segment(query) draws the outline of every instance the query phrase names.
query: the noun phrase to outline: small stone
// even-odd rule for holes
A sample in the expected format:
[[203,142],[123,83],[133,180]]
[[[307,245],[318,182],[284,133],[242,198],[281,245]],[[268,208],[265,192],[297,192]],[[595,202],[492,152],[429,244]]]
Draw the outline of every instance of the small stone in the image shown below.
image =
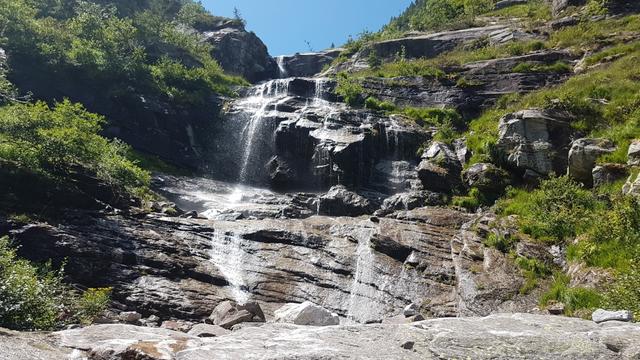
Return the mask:
[[196,324],[187,334],[200,337],[216,337],[225,335],[230,333],[231,331],[216,325],[202,324]]
[[411,341],[407,341],[401,345],[402,348],[408,350],[412,350],[414,348],[415,344],[415,342]]
[[122,322],[130,324],[136,324],[141,320],[142,316],[140,313],[134,312],[123,312],[119,314],[118,319]]
[[629,322],[633,321],[634,317],[632,312],[624,310],[622,311],[609,311],[601,309],[597,309],[592,315],[592,320],[596,323],[601,323],[609,321],[616,321]]
[[550,304],[547,308],[549,314],[554,315],[563,315],[565,311],[565,305],[559,302],[555,302]]
[[228,329],[237,324],[247,322],[265,322],[265,317],[263,312],[258,303],[254,302],[250,302],[246,304],[240,305],[231,301],[225,301],[216,306],[208,320],[208,322],[222,327]]
[[408,305],[404,308],[403,313],[405,317],[410,317],[415,316],[419,314],[420,308],[417,304],[413,303]]
[[168,321],[164,321],[161,325],[160,327],[166,329],[185,333],[190,331],[194,325],[192,323],[184,321],[176,321],[170,320]]

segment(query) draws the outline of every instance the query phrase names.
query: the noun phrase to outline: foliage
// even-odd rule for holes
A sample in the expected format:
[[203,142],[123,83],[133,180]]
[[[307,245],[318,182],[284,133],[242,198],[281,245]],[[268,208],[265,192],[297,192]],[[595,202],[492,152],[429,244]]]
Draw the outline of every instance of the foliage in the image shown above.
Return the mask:
[[355,79],[349,76],[345,73],[341,73],[337,76],[338,82],[335,91],[335,93],[343,98],[346,103],[353,106],[357,106],[361,104],[363,99],[364,93],[364,89],[358,79]]
[[494,248],[504,253],[508,252],[516,245],[517,239],[513,237],[509,236],[505,236],[494,233],[490,233],[486,240],[484,242],[485,246]]
[[568,73],[572,71],[572,67],[564,61],[559,61],[552,64],[540,64],[529,62],[522,62],[515,66],[511,71],[518,73]]
[[532,258],[528,258],[520,256],[515,259],[515,263],[521,270],[525,279],[525,284],[521,287],[520,292],[522,294],[526,294],[528,293],[538,286],[538,281],[547,277],[552,274],[552,270],[546,265],[539,260]]
[[382,101],[374,97],[368,97],[365,101],[365,106],[367,109],[383,111],[393,111],[397,108],[396,107],[393,103],[385,101]]
[[80,322],[78,323],[89,325],[97,318],[102,315],[109,305],[111,301],[111,288],[90,288],[80,296],[77,299],[73,305],[74,309],[73,317],[75,321]]
[[0,238],[0,327],[21,330],[52,329],[57,322],[63,298],[64,288],[62,284],[62,273],[50,270],[47,266],[39,269],[28,262],[17,258],[15,250],[10,248],[8,237]]
[[63,283],[63,268],[54,271],[49,264],[38,267],[23,259],[18,258],[15,250],[10,245],[8,237],[2,237],[0,241],[0,326],[16,330],[50,330],[67,322],[79,321],[85,324],[90,324],[97,317],[104,312],[110,303],[110,289],[90,289],[81,295]]
[[38,173],[46,177],[64,179],[80,166],[95,172],[100,178],[115,187],[139,194],[144,192],[149,183],[149,175],[126,158],[129,148],[117,140],[109,141],[98,134],[105,120],[100,116],[87,112],[82,105],[72,103],[66,100],[52,107],[42,102],[31,104],[14,104],[0,108],[0,161],[21,168]]
[[488,13],[487,16],[491,16],[511,18],[522,18],[531,21],[544,21],[551,20],[552,16],[551,9],[545,1],[541,0],[533,0],[524,4],[520,4],[506,7]]
[[557,271],[553,276],[553,283],[549,291],[544,294],[540,300],[541,306],[545,307],[553,301],[560,302],[565,305],[565,315],[572,316],[577,310],[588,310],[590,312],[600,307],[603,302],[603,297],[596,290],[579,287],[570,288],[570,280],[569,276]]
[[605,295],[605,306],[612,310],[629,310],[633,312],[635,319],[640,319],[640,253],[636,249],[635,262],[631,265],[630,269],[620,274],[612,286]]

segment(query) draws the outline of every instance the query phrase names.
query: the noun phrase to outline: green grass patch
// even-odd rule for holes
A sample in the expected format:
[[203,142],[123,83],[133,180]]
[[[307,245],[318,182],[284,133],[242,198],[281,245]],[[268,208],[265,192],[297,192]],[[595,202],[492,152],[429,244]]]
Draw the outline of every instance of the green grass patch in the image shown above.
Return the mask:
[[565,273],[556,272],[553,276],[553,282],[550,290],[543,294],[540,300],[540,306],[545,307],[553,301],[559,302],[565,304],[565,315],[572,316],[577,310],[588,310],[589,313],[594,310],[602,306],[604,299],[602,295],[595,290],[580,287],[570,288],[570,279]]
[[552,64],[543,64],[531,62],[524,62],[520,63],[511,70],[516,73],[568,73],[572,71],[572,67],[564,61],[558,61]]

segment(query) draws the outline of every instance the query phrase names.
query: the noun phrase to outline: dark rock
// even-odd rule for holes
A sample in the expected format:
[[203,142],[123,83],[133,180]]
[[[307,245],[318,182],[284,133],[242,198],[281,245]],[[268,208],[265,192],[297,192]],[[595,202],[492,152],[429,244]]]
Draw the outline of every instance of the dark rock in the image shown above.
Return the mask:
[[595,166],[592,172],[593,182],[593,187],[598,187],[618,181],[628,177],[629,175],[629,168],[622,164],[608,163]]
[[406,317],[410,317],[419,314],[420,310],[420,308],[417,304],[413,303],[406,306],[403,311],[403,315]]
[[410,192],[397,194],[385,199],[381,207],[381,214],[386,215],[399,210],[412,210],[416,208],[428,206],[437,206],[445,204],[444,203],[443,195],[429,191],[414,191]]
[[369,200],[362,196],[350,191],[345,187],[341,185],[333,187],[324,195],[319,198],[318,213],[323,215],[338,216],[359,216],[373,213],[374,209],[372,204]]
[[570,17],[566,17],[549,22],[549,25],[552,29],[557,30],[565,27],[577,25],[580,21],[581,20],[577,17],[573,16],[568,16]]
[[593,186],[593,177],[592,172],[596,164],[597,160],[600,156],[614,152],[616,148],[615,144],[611,141],[607,139],[587,139],[586,138],[576,140],[571,144],[571,148],[569,152],[568,165],[568,172],[569,176],[589,187]]
[[462,168],[455,153],[444,143],[434,142],[430,146],[424,153],[422,161],[418,167],[418,175],[425,189],[437,192],[451,193],[461,185],[460,176]]
[[401,348],[408,350],[412,350],[414,348],[415,344],[415,342],[411,341],[406,341],[408,342],[404,342],[401,346]]
[[411,254],[413,249],[407,246],[395,241],[391,238],[383,236],[377,235],[372,236],[370,240],[372,248],[377,251],[381,253],[385,254],[394,259],[400,262],[404,263]]

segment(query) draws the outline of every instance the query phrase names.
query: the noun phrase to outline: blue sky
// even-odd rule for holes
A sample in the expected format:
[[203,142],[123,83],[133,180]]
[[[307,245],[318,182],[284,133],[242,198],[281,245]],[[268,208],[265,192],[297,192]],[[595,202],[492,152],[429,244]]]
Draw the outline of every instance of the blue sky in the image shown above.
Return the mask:
[[334,42],[336,46],[345,42],[349,35],[356,35],[365,29],[375,31],[388,22],[391,17],[398,15],[410,4],[412,0],[202,0],[204,6],[216,15],[232,17],[234,7],[238,8],[248,23],[248,29],[255,32],[268,46],[271,55],[286,55],[298,52],[307,52],[309,48],[305,41],[309,42],[315,51],[327,48]]

